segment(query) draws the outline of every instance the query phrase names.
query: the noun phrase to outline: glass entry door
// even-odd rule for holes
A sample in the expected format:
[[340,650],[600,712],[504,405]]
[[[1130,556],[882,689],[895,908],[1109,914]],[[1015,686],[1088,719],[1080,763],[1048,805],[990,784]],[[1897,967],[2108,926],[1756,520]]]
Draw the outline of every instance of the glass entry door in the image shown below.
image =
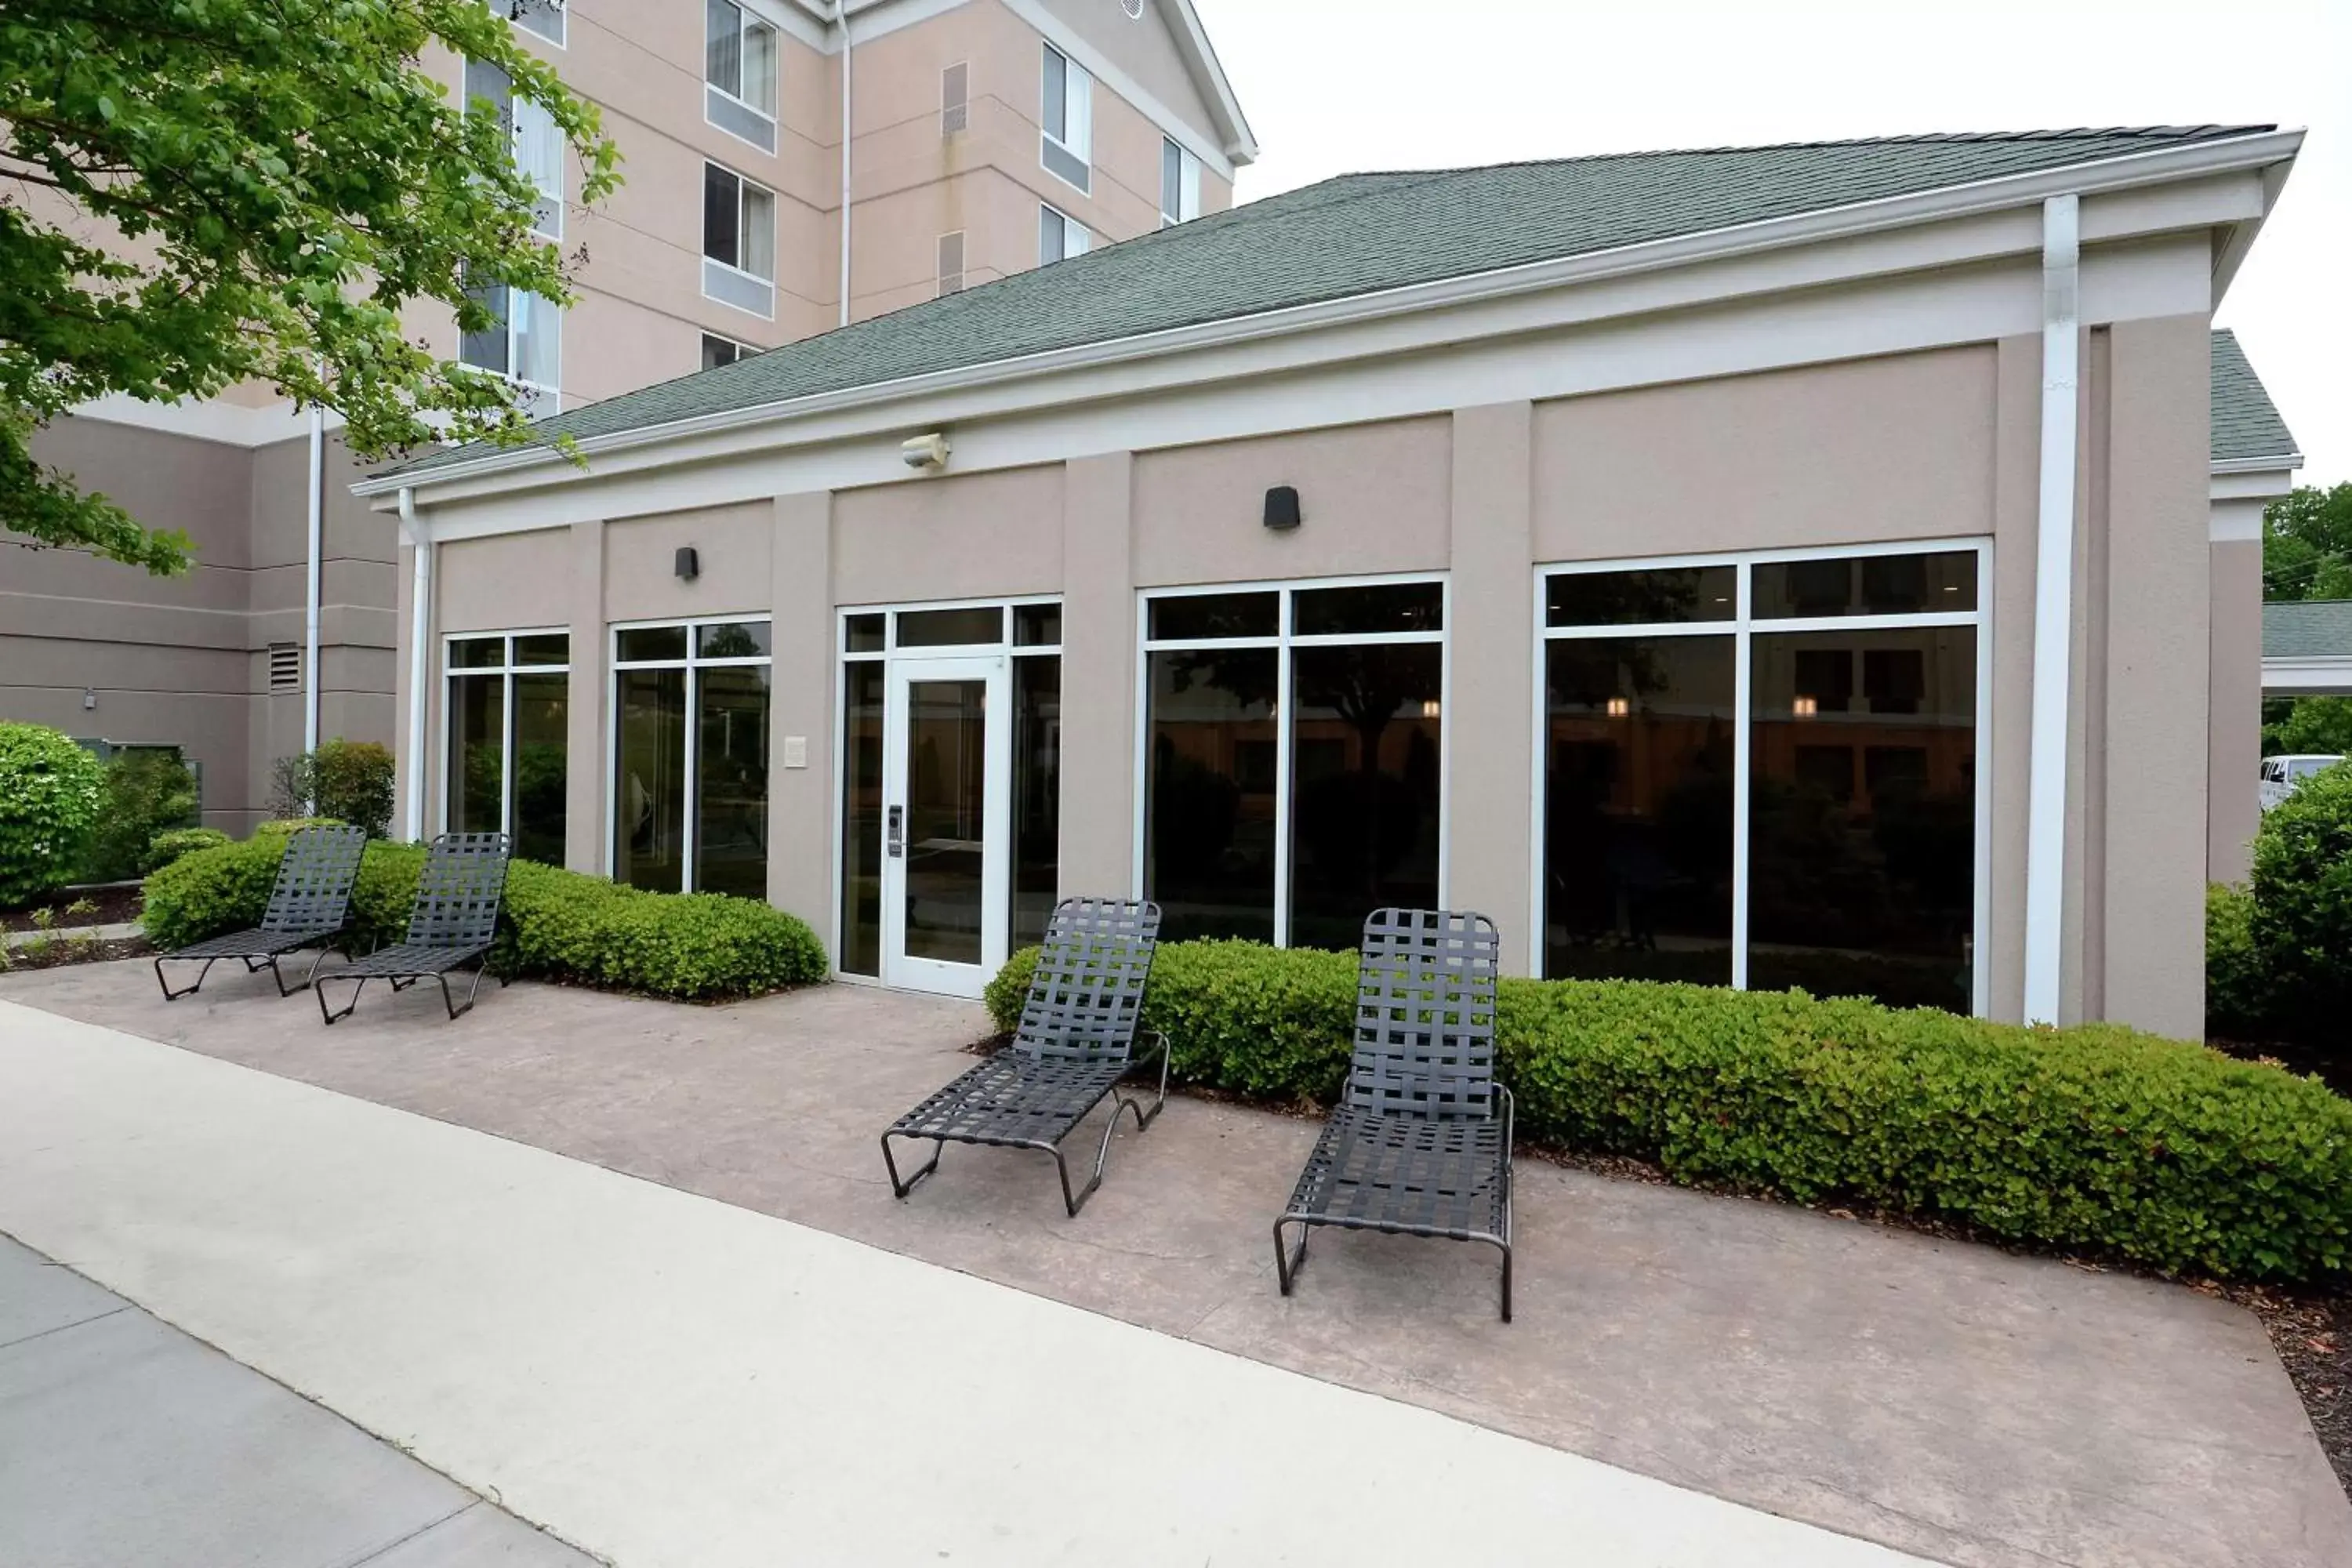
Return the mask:
[[892,985],[975,997],[1006,958],[1012,792],[1009,661],[1001,656],[892,660],[884,762],[882,903],[885,983]]

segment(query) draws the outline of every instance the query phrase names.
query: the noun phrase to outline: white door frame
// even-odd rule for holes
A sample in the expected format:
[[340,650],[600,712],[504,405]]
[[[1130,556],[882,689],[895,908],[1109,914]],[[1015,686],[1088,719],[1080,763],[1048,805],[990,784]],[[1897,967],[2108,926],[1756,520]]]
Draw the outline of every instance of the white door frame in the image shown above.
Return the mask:
[[[886,679],[883,784],[884,835],[881,905],[882,926],[881,978],[887,986],[977,997],[1008,956],[1012,786],[1011,659],[1007,653],[927,657],[902,652],[889,658]],[[909,851],[904,823],[908,796],[908,732],[914,713],[908,689],[917,682],[981,682],[983,687],[983,772],[981,958],[976,965],[914,957],[905,952],[907,877]],[[891,826],[894,812],[900,825],[895,836]]]

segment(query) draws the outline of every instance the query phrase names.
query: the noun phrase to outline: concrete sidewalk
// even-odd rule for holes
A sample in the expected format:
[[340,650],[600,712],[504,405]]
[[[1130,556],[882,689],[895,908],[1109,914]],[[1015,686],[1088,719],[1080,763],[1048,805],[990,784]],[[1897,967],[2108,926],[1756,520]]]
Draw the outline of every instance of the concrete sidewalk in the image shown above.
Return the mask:
[[0,1003],[0,1226],[572,1542],[622,1564],[1103,1564],[1573,1562],[1632,1568],[1729,1563],[1887,1568],[1918,1560],[1414,1408],[1271,1368],[793,1225],[535,1150],[93,1026]]
[[328,1411],[167,1325],[84,1278],[0,1236],[0,1563],[30,1568],[593,1568],[590,1559],[530,1527]]

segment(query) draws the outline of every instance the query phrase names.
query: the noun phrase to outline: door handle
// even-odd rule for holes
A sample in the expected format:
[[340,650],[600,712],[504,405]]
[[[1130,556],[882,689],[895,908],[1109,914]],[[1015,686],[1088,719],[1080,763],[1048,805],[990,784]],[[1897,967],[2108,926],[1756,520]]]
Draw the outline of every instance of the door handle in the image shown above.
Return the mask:
[[904,835],[903,805],[892,805],[887,808],[886,843],[887,857],[903,858]]

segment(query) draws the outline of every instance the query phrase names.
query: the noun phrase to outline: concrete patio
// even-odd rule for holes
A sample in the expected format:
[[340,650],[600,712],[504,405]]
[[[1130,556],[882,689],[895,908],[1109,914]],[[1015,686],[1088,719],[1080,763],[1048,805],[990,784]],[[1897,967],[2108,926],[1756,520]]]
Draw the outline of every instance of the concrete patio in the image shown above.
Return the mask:
[[1368,1237],[1322,1238],[1292,1300],[1276,1295],[1268,1226],[1314,1134],[1311,1122],[1184,1099],[1147,1133],[1119,1132],[1107,1181],[1078,1219],[1066,1219],[1043,1157],[958,1148],[908,1204],[890,1200],[875,1137],[895,1114],[968,1063],[960,1049],[986,1026],[976,1007],[841,985],[725,1008],[688,1008],[546,986],[517,985],[453,1026],[425,998],[373,996],[352,1021],[325,1031],[306,996],[280,1003],[262,981],[217,973],[200,996],[167,1006],[142,965],[114,963],[0,978],[0,997],[530,1145],[887,1249],[1202,1345],[1426,1408],[1748,1506],[1956,1565],[2352,1563],[2352,1516],[2258,1323],[2239,1309],[2188,1289],[1765,1205],[1600,1178],[1522,1156],[1518,1171],[1518,1322],[1495,1321],[1492,1252]]

